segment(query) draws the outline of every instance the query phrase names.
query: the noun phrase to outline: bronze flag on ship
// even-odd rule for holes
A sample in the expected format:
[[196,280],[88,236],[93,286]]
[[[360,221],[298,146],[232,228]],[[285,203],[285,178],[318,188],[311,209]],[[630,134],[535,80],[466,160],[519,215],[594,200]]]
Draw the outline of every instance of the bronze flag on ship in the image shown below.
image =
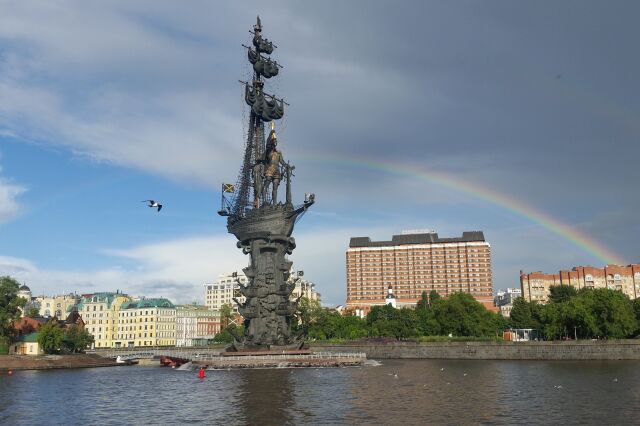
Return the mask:
[[236,190],[235,189],[233,184],[229,184],[225,183],[224,185],[223,183],[223,192],[228,193],[232,193]]

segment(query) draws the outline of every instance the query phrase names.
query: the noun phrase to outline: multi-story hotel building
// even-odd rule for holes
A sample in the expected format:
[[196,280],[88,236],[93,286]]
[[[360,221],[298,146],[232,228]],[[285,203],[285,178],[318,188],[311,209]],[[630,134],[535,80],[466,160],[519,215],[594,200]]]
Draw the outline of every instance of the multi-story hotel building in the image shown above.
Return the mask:
[[176,346],[191,346],[206,345],[208,341],[214,338],[216,334],[220,332],[220,312],[203,306],[197,305],[176,305]]
[[347,275],[347,307],[365,313],[374,305],[384,305],[388,290],[391,286],[398,307],[415,305],[420,298],[423,291],[429,292],[434,290],[444,298],[458,291],[468,293],[488,308],[493,310],[493,294],[490,246],[481,231],[463,232],[462,237],[452,238],[440,238],[436,232],[394,235],[390,241],[373,241],[368,237],[352,237],[346,253]]
[[114,342],[114,347],[164,346],[176,346],[176,308],[169,300],[162,298],[150,298],[131,301],[122,304],[118,317],[118,331],[117,338]]
[[102,292],[88,295],[84,295],[81,301],[77,306],[78,311],[85,325],[85,329],[94,337],[94,348],[110,348],[115,346],[116,337],[119,332],[119,312],[122,305],[132,299],[128,296],[122,293]]
[[520,279],[522,294],[525,300],[545,303],[549,300],[550,286],[569,285],[577,289],[588,288],[606,288],[620,291],[632,299],[640,297],[640,264],[632,264],[627,266],[609,265],[603,268],[598,268],[587,266],[578,266],[570,270],[562,270],[557,274],[549,274],[541,272],[520,273]]
[[[233,297],[241,303],[245,302],[245,298],[239,291],[239,287],[238,280],[242,285],[246,285],[248,281],[246,277],[243,273],[230,273],[220,275],[217,282],[213,284],[205,284],[205,304],[209,309],[220,310],[223,304],[231,304],[233,311],[237,313],[237,304],[233,301]],[[289,281],[295,281],[296,285],[290,297],[294,300],[301,296],[306,297],[311,300],[320,300],[321,295],[315,289],[315,284],[302,278],[302,272],[293,272],[290,276]]]

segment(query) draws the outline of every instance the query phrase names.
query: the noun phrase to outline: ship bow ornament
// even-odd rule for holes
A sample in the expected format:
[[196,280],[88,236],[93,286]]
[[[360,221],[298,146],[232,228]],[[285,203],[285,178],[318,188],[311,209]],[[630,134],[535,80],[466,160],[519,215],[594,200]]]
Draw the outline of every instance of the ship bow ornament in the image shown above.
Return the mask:
[[[294,166],[287,162],[279,148],[275,122],[284,116],[285,101],[265,92],[265,80],[277,76],[282,66],[269,57],[277,46],[262,36],[262,25],[259,18],[253,28],[252,46],[244,46],[248,52],[248,59],[253,68],[253,78],[251,82],[240,81],[245,87],[245,100],[250,109],[248,128],[242,164],[236,184],[222,184],[222,204],[219,214],[227,217],[227,228],[238,240],[237,247],[250,256],[249,265],[243,270],[249,282],[245,285],[239,284],[239,293],[245,299],[233,298],[238,306],[238,311],[244,319],[244,335],[237,337],[229,350],[272,350],[286,348],[300,348],[304,343],[304,335],[292,335],[292,324],[299,300],[292,300],[291,295],[295,285],[290,278],[291,262],[287,258],[297,246],[292,235],[295,224],[315,201],[314,194],[305,195],[303,203],[295,206],[292,200],[292,181]],[[278,195],[281,182],[286,186],[284,199]],[[265,123],[271,123],[271,129],[265,138]]]

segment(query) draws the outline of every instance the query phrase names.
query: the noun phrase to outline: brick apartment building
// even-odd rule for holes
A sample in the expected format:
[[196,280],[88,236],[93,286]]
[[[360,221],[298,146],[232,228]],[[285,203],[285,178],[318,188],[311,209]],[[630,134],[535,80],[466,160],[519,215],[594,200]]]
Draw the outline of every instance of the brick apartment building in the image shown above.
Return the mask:
[[368,237],[352,237],[346,253],[347,279],[347,307],[367,313],[371,306],[384,305],[390,286],[393,290],[398,307],[415,305],[420,298],[423,291],[429,292],[435,289],[443,298],[457,292],[469,293],[488,308],[493,309],[493,294],[490,246],[481,231],[463,232],[462,237],[452,238],[441,238],[435,232],[394,235],[390,241],[373,241]]
[[634,299],[640,296],[640,264],[632,264],[627,266],[609,265],[603,268],[598,268],[587,266],[581,266],[575,267],[571,270],[562,270],[557,274],[547,274],[542,272],[520,273],[520,280],[523,298],[528,301],[534,301],[545,304],[548,300],[550,287],[556,285],[571,285],[577,289],[586,288],[607,288],[621,291],[630,298]]

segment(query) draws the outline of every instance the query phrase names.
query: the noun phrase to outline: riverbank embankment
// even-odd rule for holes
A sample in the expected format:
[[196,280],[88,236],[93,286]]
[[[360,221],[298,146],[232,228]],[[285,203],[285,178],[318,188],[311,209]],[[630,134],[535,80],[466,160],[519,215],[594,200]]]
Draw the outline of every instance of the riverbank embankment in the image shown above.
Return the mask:
[[0,355],[0,371],[13,370],[33,370],[56,369],[82,368],[105,367],[120,365],[115,362],[115,360],[95,355],[83,354],[75,354],[71,355],[45,355],[39,356],[17,355]]
[[357,342],[338,344],[332,344],[312,343],[310,347],[316,351],[339,352],[365,352],[368,359],[466,359],[489,360],[640,360],[640,340],[579,340],[577,341],[501,342],[369,342]]

